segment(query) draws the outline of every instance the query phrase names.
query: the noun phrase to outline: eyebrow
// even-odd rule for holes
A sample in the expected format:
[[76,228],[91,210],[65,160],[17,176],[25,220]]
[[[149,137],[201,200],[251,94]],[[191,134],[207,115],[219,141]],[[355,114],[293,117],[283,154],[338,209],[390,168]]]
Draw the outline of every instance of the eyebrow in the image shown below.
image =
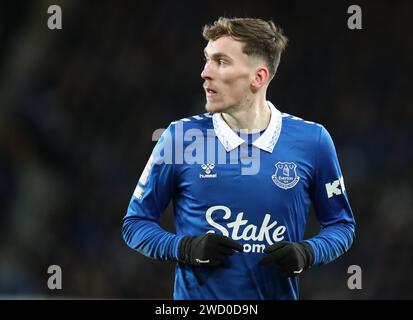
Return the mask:
[[[212,53],[211,58],[215,59],[220,58],[222,57],[227,58],[231,60],[234,60],[231,57],[223,53],[218,52],[213,54]],[[207,50],[204,50],[204,54],[207,58],[208,55],[206,51]]]

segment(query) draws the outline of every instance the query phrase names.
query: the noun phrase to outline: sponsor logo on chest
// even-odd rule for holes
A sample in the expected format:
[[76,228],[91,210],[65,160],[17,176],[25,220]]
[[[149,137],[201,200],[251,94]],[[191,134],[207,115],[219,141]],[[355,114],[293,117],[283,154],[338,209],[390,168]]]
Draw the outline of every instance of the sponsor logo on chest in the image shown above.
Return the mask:
[[[261,225],[257,225],[248,222],[250,221],[244,218],[244,212],[238,213],[234,221],[224,224],[218,222],[214,216],[219,212],[224,212],[224,216],[219,220],[229,220],[232,215],[230,208],[221,205],[217,205],[209,208],[206,212],[206,220],[209,225],[220,231],[223,235],[231,238],[236,241],[241,240],[248,241],[261,242],[261,243],[252,245],[248,244],[244,244],[244,252],[262,252],[266,246],[264,242],[270,245],[280,241],[284,240],[284,235],[286,231],[286,226],[282,225],[278,225],[277,221],[271,222],[271,215],[266,213],[263,219]],[[215,230],[210,230],[206,233],[215,233]],[[241,227],[244,229],[241,231]]]

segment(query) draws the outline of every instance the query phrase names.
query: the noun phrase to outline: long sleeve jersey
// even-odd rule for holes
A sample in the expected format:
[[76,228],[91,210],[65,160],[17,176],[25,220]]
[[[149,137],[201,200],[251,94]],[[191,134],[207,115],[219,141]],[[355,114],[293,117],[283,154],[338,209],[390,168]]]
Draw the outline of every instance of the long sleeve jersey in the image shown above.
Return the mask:
[[[310,244],[314,256],[313,267],[330,263],[349,249],[355,236],[355,220],[350,206],[336,152],[331,136],[322,125],[295,117],[277,110],[271,103],[267,102],[272,114],[268,127],[263,132],[251,133],[233,131],[219,113],[198,115],[171,123],[158,141],[140,178],[129,204],[122,228],[124,240],[131,248],[153,259],[176,261],[174,299],[299,299],[298,277],[283,278],[272,264],[259,266],[265,247],[280,241],[300,242],[305,241]],[[225,235],[242,244],[244,250],[229,257],[227,263],[221,267],[200,267],[179,263],[179,243],[184,236],[198,236],[209,232]],[[310,205],[312,204],[322,230],[312,238],[303,239]],[[159,226],[160,217],[171,200],[173,204],[176,234],[168,232]]]

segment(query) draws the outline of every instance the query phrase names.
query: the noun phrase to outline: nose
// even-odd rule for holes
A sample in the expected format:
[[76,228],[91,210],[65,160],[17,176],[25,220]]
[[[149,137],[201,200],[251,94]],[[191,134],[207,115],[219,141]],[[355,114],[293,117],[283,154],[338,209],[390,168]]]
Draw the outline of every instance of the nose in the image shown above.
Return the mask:
[[204,66],[204,68],[201,73],[201,78],[205,79],[203,80],[209,79],[207,80],[212,79],[212,77],[211,66],[209,62],[206,62]]

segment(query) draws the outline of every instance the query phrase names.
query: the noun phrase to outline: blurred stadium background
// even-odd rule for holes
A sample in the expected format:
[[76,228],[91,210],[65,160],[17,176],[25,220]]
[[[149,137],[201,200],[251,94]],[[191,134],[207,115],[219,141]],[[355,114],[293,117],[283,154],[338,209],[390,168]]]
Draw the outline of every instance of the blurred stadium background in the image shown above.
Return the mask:
[[[335,142],[357,224],[357,238],[351,250],[335,262],[307,273],[301,280],[302,299],[413,299],[413,264],[412,105],[411,76],[413,51],[411,38],[413,5],[410,1],[345,1],[328,3],[323,1],[155,1],[43,1],[1,1],[0,20],[0,298],[172,298],[174,263],[151,260],[135,253],[124,244],[121,235],[122,219],[135,186],[154,144],[151,140],[153,130],[167,126],[171,121],[203,112],[204,96],[200,74],[203,64],[201,27],[222,15],[271,18],[283,28],[290,42],[267,96],[281,111],[324,124],[331,133]],[[47,7],[53,4],[61,5],[63,13],[63,30],[52,31],[47,28]],[[363,30],[352,31],[347,28],[347,7],[358,3],[363,11]],[[347,287],[347,267],[354,264],[363,269],[363,289],[351,291]],[[47,268],[53,264],[61,265],[63,273],[63,290],[49,290]],[[169,209],[162,223],[168,230],[173,230],[172,216]],[[318,231],[313,218],[307,235]]]

